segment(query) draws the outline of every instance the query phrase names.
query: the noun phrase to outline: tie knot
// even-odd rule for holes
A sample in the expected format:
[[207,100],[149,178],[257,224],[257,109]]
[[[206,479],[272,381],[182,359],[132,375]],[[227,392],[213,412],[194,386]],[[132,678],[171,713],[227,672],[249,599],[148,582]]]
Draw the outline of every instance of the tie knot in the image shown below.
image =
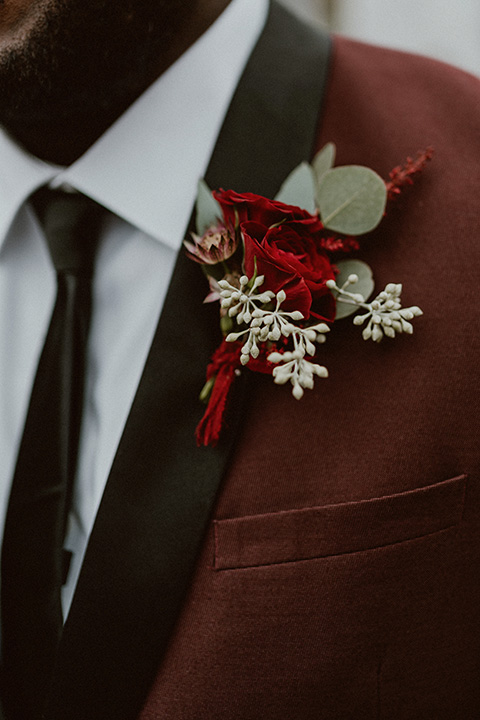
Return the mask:
[[32,203],[43,227],[54,266],[57,272],[68,274],[91,274],[93,270],[94,257],[98,241],[99,229],[103,211],[102,207],[91,199],[79,193],[54,190],[43,187],[32,196]]

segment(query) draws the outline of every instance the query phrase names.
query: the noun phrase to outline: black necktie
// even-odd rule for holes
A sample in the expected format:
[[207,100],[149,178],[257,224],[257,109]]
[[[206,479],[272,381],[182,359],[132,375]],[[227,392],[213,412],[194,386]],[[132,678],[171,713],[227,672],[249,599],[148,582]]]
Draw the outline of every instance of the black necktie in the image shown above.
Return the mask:
[[102,209],[83,195],[42,189],[31,199],[43,225],[53,263],[57,273],[57,296],[49,328],[37,369],[15,471],[8,509],[3,542],[1,594],[3,689],[9,719],[30,720],[39,716],[53,668],[62,628],[61,591],[63,576],[63,544],[76,466],[83,400],[85,354],[91,307],[91,284],[95,251]]

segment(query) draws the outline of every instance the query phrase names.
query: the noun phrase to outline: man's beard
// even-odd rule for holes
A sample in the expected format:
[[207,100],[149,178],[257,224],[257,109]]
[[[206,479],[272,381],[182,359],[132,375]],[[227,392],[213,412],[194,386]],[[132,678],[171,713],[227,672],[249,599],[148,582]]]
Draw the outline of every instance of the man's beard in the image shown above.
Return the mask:
[[0,49],[0,123],[20,139],[44,127],[51,132],[55,128],[61,133],[69,122],[76,126],[95,125],[95,119],[102,115],[113,120],[149,83],[155,76],[155,68],[161,67],[162,58],[167,58],[174,37],[192,12],[196,2],[185,3],[180,0],[40,0],[40,17],[26,38],[11,47]]

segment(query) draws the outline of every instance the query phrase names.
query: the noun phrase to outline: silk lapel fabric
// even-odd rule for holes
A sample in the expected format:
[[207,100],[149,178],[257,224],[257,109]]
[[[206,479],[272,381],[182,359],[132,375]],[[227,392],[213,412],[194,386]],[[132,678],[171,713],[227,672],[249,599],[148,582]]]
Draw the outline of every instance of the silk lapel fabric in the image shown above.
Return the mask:
[[[241,405],[238,399],[227,433],[217,448],[196,448],[194,431],[203,411],[198,399],[209,357],[219,341],[218,307],[202,305],[207,288],[200,269],[181,252],[142,378],[104,494],[62,640],[54,685],[45,717],[49,720],[129,720],[137,717],[161,661],[187,589],[240,419]],[[274,2],[264,31],[242,77],[221,132],[207,174],[208,185],[274,195],[283,179],[297,164],[311,156],[328,68],[330,39],[303,26]]]

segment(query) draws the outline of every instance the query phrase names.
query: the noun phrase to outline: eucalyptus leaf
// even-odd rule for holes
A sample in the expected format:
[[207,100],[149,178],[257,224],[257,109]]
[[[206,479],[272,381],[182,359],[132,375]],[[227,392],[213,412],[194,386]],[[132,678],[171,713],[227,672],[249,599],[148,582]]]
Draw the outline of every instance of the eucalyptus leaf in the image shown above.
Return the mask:
[[297,206],[308,211],[312,214],[316,212],[316,187],[314,171],[312,167],[308,163],[304,162],[291,172],[282,185],[275,199],[280,202],[290,205]]
[[385,183],[379,175],[367,167],[351,165],[334,168],[326,172],[321,180],[318,192],[319,210],[324,227],[340,233],[350,235],[361,235],[374,229],[382,219],[385,208],[387,196]]
[[334,143],[329,142],[316,154],[313,160],[312,165],[315,173],[317,184],[319,184],[324,174],[329,170],[333,168],[336,154],[336,147]]
[[222,211],[220,206],[213,196],[210,189],[205,181],[201,179],[198,184],[198,190],[196,202],[196,231],[198,235],[202,236],[208,228],[218,224],[219,220],[222,216]]
[[[336,278],[336,285],[341,288],[347,280],[350,275],[354,274],[358,276],[358,282],[350,285],[345,289],[353,294],[360,293],[366,302],[374,290],[374,283],[372,271],[368,264],[362,261],[354,259],[348,259],[336,262],[339,273]],[[358,306],[349,304],[341,301],[337,299],[337,303],[335,320],[341,319],[349,316],[358,311]],[[333,295],[337,298],[337,293],[333,290]]]

